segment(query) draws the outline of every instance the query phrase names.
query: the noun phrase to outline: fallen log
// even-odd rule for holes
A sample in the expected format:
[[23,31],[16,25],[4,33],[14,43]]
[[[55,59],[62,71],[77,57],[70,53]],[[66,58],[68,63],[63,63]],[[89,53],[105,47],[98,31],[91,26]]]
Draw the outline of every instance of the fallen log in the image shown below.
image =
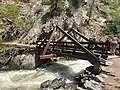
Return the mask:
[[23,44],[19,43],[11,42],[4,42],[6,43],[1,43],[0,45],[11,46],[11,47],[22,48],[20,47],[25,48],[29,48],[33,49],[36,48],[36,45]]

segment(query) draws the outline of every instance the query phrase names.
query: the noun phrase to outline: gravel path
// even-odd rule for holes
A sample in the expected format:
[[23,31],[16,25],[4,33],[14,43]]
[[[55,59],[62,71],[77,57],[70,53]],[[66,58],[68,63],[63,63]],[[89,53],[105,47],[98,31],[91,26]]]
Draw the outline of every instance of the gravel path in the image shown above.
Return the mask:
[[109,76],[108,74],[108,78],[105,79],[105,90],[120,90],[120,57],[115,57],[109,60],[113,62],[113,65],[112,65],[108,67],[107,67],[106,71],[111,73],[110,74]]

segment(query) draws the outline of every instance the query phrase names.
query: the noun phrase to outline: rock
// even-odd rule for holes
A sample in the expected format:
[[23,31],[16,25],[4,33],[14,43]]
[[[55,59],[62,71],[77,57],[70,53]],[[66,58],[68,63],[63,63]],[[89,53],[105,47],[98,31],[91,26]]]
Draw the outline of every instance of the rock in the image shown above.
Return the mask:
[[98,75],[95,77],[97,78],[99,82],[104,82],[103,78]]
[[59,82],[60,87],[63,87],[64,88],[66,83],[66,79],[65,78],[61,78],[58,80]]
[[77,84],[73,83],[66,83],[65,88],[65,90],[77,90]]
[[77,84],[73,83],[66,83],[65,81],[66,79],[65,78],[61,78],[59,79],[55,78],[55,79],[51,81],[49,80],[46,81],[41,84],[40,89],[45,90],[80,90],[78,89],[77,88]]
[[59,90],[57,89],[62,90],[59,88],[63,88],[63,90],[64,90],[65,86],[65,79],[64,78],[60,78],[60,79],[55,78],[55,79],[51,81],[49,80],[46,81],[41,84],[40,88],[46,90],[48,89],[45,88],[50,88],[48,90],[50,89],[51,90],[57,90],[55,89]]
[[16,57],[15,55],[14,62],[15,64],[20,66],[22,62],[21,59],[21,55],[17,55]]
[[40,89],[49,88],[50,88],[51,82],[52,81],[49,80],[45,81],[41,84]]
[[99,75],[103,78],[108,78],[108,76],[104,74]]
[[105,65],[110,66],[114,63],[111,61],[106,61]]
[[34,55],[28,54],[30,55],[26,55],[23,60],[21,65],[22,65],[24,69],[35,69],[35,59]]
[[83,85],[88,89],[86,90],[102,90],[102,88],[99,83],[92,80],[88,81],[85,81],[87,82]]
[[51,83],[51,87],[54,89],[58,89],[62,86],[59,84],[59,79],[55,78]]
[[23,55],[17,55],[17,51],[13,49],[9,49],[4,52],[0,53],[0,64],[3,64],[1,65],[5,67],[3,68],[1,66],[1,69],[7,69],[13,70],[24,69],[34,69],[35,67],[35,60],[34,55],[28,54],[30,55],[21,54]]
[[4,65],[6,65],[12,60],[13,60],[14,57],[17,53],[15,49],[14,48],[10,48],[8,49],[7,49],[3,52],[0,53],[0,63]]

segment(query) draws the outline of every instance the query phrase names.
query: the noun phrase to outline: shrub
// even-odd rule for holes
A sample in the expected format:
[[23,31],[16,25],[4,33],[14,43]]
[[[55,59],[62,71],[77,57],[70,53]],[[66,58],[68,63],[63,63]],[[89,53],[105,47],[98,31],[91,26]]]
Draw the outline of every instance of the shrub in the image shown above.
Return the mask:
[[10,17],[15,18],[19,16],[19,8],[14,4],[1,4],[0,7],[0,19]]
[[107,14],[108,15],[106,25],[103,31],[104,34],[111,35],[116,35],[120,33],[120,0],[109,0],[109,5],[101,7],[103,8],[103,9]]

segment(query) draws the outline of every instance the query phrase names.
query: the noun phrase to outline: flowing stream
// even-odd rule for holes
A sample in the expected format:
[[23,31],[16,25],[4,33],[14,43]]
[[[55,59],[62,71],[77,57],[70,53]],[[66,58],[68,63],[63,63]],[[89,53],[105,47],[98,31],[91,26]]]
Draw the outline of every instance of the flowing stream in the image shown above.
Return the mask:
[[82,60],[71,60],[67,61],[60,61],[53,63],[55,62],[52,62],[41,67],[36,70],[25,70],[9,71],[1,71],[0,74],[0,90],[38,90],[38,87],[39,89],[41,83],[47,80],[53,80],[54,78],[58,78],[63,77],[67,78],[67,82],[72,82],[73,78],[74,75],[82,70],[91,65],[88,61]]

